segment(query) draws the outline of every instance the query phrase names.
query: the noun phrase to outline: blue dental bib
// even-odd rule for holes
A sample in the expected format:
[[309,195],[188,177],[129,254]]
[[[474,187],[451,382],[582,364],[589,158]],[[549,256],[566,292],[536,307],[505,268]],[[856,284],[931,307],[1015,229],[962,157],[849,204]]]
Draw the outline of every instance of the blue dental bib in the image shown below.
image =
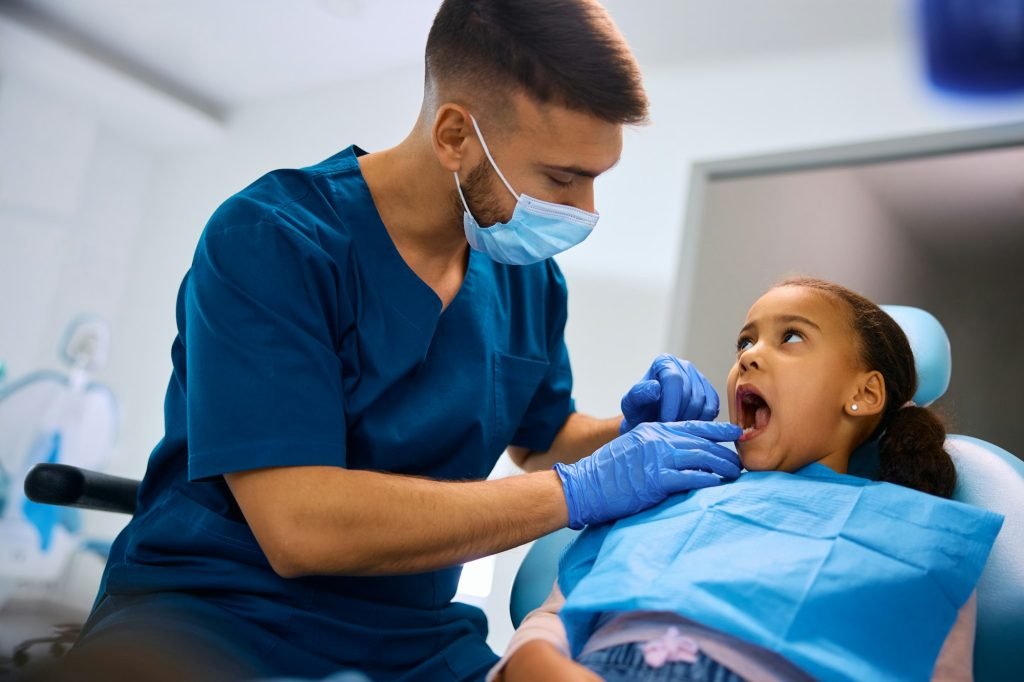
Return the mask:
[[587,528],[564,552],[559,569],[559,585],[567,600],[561,612],[573,654],[578,656],[601,614],[639,610],[670,611],[781,654],[814,677],[831,680],[891,680],[930,679],[936,658],[960,610],[974,589],[1003,521],[999,514],[894,485],[838,474],[818,463],[796,472],[746,472],[734,483],[675,496],[646,511],[611,524]]

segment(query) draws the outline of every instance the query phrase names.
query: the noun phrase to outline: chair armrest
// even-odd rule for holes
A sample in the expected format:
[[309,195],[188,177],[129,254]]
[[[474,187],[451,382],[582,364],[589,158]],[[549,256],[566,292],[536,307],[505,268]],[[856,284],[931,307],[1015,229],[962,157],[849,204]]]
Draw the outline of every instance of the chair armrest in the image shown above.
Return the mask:
[[131,514],[135,511],[139,481],[100,473],[62,464],[37,464],[26,475],[24,489],[27,498],[38,503]]

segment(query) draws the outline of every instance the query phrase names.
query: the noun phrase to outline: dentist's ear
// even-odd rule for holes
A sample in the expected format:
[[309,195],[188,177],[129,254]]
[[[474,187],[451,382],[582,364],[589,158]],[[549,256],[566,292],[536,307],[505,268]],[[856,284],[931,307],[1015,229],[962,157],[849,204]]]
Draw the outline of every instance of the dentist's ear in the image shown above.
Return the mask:
[[[468,111],[460,105],[452,103],[445,103],[438,108],[430,131],[433,149],[441,165],[449,172],[458,172],[468,162],[475,161],[467,158],[468,141],[473,137],[472,125]],[[470,168],[474,165],[468,163]]]
[[862,374],[859,378],[855,393],[846,401],[845,412],[851,416],[871,416],[880,414],[884,408],[886,395],[884,378],[879,371],[870,371]]

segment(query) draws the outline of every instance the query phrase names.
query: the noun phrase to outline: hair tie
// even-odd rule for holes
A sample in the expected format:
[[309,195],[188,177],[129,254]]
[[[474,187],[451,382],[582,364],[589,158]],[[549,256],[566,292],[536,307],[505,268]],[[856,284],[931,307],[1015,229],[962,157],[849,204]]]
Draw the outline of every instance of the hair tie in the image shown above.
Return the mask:
[[903,404],[899,409],[902,409],[908,407],[918,407],[918,406],[913,400],[909,400]]

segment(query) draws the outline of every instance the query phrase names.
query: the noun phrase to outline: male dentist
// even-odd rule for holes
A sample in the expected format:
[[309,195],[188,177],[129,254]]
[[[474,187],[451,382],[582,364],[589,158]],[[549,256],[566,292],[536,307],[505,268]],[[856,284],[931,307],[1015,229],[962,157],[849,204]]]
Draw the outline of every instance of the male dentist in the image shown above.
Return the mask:
[[[567,314],[565,282],[552,256],[583,241],[595,226],[594,179],[619,161],[623,126],[646,120],[647,104],[636,62],[607,13],[594,0],[444,0],[428,35],[423,106],[409,135],[394,147],[369,154],[354,145],[309,168],[273,171],[226,200],[207,224],[179,293],[173,371],[165,400],[166,434],[150,457],[135,516],[113,545],[98,599],[73,655],[120,641],[157,649],[171,641],[216,652],[245,669],[239,675],[322,677],[341,669],[357,669],[375,680],[480,680],[497,659],[485,642],[487,624],[481,610],[452,601],[463,562],[523,544],[557,529],[611,520],[654,505],[670,494],[739,476],[736,455],[718,443],[741,435],[734,425],[683,422],[715,419],[719,397],[690,364],[662,355],[623,400],[624,417],[598,419],[574,411],[570,365],[563,334]],[[505,448],[526,474],[494,481],[483,481]],[[351,106],[372,106],[372,97],[353,90]]]

